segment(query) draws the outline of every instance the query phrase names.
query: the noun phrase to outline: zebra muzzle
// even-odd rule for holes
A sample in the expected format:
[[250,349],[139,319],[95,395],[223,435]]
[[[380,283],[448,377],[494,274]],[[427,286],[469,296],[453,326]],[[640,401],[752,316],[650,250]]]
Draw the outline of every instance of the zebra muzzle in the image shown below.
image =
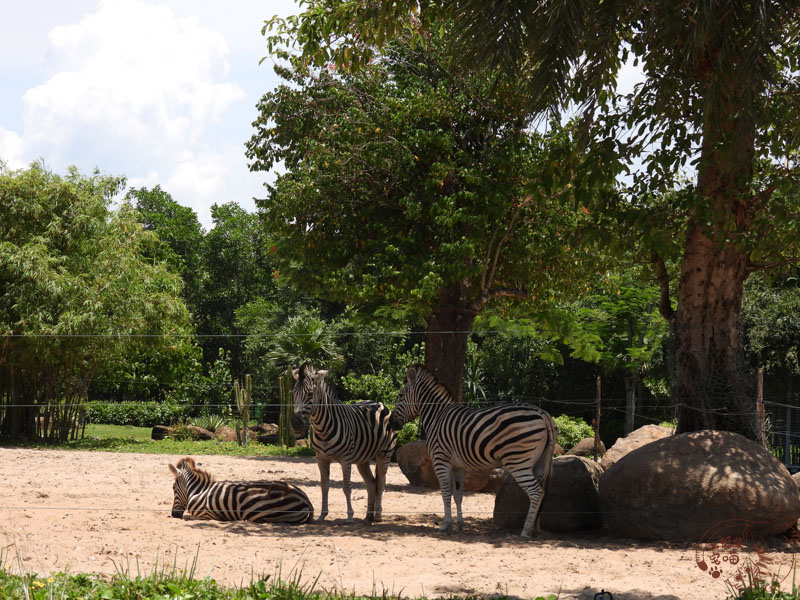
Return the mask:
[[308,421],[295,413],[293,413],[290,420],[290,424],[293,432],[296,437],[305,437],[307,433],[308,429]]

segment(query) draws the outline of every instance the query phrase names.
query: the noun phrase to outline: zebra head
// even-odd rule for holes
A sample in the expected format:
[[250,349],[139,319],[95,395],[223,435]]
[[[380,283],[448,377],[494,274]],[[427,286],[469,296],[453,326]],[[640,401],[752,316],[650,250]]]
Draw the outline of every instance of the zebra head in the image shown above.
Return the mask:
[[420,411],[420,384],[425,377],[429,377],[428,371],[421,365],[414,365],[408,369],[406,376],[404,385],[400,393],[398,401],[393,409],[389,422],[389,427],[394,430],[400,430],[405,424],[418,416]]
[[187,457],[179,460],[175,466],[169,463],[169,468],[175,478],[173,486],[174,498],[171,514],[172,517],[178,518],[182,518],[185,511],[187,509],[189,498],[193,495],[203,490],[215,480],[212,475],[197,468],[193,458]]
[[295,381],[292,392],[293,394],[294,408],[291,420],[291,426],[296,437],[305,437],[308,430],[309,421],[315,402],[315,389],[329,371],[325,370],[315,371],[311,362],[307,361],[297,369],[292,370]]

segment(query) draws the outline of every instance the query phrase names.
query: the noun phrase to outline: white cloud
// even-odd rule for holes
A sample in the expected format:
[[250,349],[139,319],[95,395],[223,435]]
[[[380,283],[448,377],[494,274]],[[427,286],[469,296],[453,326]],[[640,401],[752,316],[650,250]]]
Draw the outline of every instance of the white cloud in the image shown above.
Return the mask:
[[117,144],[132,145],[159,155],[168,155],[176,146],[196,143],[210,121],[216,120],[224,109],[245,96],[239,86],[222,81],[228,74],[227,43],[219,33],[201,27],[194,18],[178,18],[167,6],[147,4],[139,0],[102,0],[96,12],[85,17],[77,24],[56,27],[50,31],[49,60],[60,70],[44,83],[29,90],[23,97],[25,133],[36,143],[63,144],[78,140],[90,146],[93,140],[101,141],[101,147]]
[[20,169],[25,167],[25,162],[23,159],[23,139],[16,133],[0,126],[0,159],[6,163],[6,166],[12,169]]

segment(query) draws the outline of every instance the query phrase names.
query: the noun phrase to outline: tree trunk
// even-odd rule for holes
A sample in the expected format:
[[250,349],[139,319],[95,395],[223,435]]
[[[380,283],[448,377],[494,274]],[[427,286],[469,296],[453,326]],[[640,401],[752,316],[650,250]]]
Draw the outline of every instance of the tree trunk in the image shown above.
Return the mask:
[[676,325],[676,365],[678,413],[678,433],[707,429],[720,429],[733,431],[760,442],[760,435],[756,415],[755,399],[750,388],[740,347],[741,322],[740,313],[745,275],[746,257],[730,246],[719,248],[695,228],[689,235],[682,267]]
[[436,376],[437,380],[448,388],[457,402],[462,400],[463,379],[469,333],[476,315],[476,311],[469,297],[466,285],[458,285],[441,290],[439,294],[439,304],[437,310],[428,317],[425,353],[425,367]]

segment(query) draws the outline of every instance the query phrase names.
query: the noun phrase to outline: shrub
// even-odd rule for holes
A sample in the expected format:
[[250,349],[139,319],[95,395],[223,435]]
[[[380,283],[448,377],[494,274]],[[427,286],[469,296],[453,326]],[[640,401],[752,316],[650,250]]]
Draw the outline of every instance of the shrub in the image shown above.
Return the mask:
[[186,419],[187,407],[179,405],[175,403],[150,401],[144,402],[87,402],[85,406],[88,421],[92,423],[116,425],[126,425],[142,427],[152,427],[156,425],[169,425]]
[[564,450],[568,450],[574,446],[582,439],[594,436],[594,431],[592,427],[586,423],[583,419],[566,415],[561,415],[554,418],[558,431],[558,443]]
[[205,429],[211,433],[215,433],[217,429],[227,425],[228,421],[223,415],[206,415],[192,419],[191,424],[198,427]]
[[403,444],[417,440],[419,431],[418,424],[417,421],[406,423],[398,433],[396,448],[400,448]]

